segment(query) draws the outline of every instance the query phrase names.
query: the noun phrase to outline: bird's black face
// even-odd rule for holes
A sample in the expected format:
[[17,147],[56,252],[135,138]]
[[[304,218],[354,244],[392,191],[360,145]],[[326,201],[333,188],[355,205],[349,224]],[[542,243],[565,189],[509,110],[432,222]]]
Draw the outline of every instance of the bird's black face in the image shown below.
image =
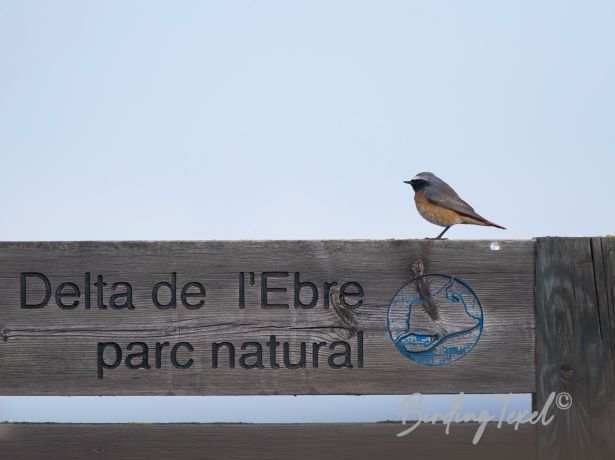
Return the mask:
[[403,181],[405,182],[403,183],[410,184],[415,192],[419,191],[420,190],[425,187],[428,183],[426,180],[422,179],[415,178],[409,181]]

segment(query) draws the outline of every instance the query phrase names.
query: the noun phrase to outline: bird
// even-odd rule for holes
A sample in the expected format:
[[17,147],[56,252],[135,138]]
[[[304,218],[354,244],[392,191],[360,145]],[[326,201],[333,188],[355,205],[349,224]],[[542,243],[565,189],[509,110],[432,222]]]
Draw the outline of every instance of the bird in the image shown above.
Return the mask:
[[414,198],[417,210],[422,217],[429,222],[445,228],[435,239],[440,239],[454,224],[470,224],[496,227],[502,229],[506,228],[488,220],[476,213],[472,207],[466,202],[445,182],[430,172],[423,172],[416,175],[413,179],[403,182],[412,186],[415,193]]

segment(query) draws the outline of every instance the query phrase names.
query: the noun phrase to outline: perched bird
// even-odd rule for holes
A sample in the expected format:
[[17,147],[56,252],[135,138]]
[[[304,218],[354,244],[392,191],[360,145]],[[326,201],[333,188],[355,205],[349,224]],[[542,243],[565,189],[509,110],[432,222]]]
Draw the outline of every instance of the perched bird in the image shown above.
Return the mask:
[[411,185],[414,190],[415,194],[414,198],[417,209],[423,218],[434,224],[446,228],[434,239],[441,239],[444,234],[452,225],[459,224],[470,224],[495,227],[503,229],[506,228],[489,221],[478,214],[474,210],[470,205],[460,198],[456,192],[445,182],[430,172],[422,172],[409,181],[403,182]]

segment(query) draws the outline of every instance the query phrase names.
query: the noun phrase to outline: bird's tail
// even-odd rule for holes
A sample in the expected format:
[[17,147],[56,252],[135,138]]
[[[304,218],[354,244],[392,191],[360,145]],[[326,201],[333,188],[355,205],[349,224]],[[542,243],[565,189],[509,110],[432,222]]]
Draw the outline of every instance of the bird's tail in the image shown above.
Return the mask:
[[488,226],[490,226],[502,229],[506,229],[506,228],[490,221],[486,220],[484,220],[483,223],[483,225]]

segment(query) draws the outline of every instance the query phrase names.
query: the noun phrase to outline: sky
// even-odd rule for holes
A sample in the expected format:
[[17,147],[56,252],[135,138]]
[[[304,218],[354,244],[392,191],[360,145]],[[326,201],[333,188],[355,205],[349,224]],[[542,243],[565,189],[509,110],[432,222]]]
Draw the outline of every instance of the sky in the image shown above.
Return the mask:
[[415,210],[410,187],[402,183],[422,171],[432,171],[447,182],[480,213],[508,230],[461,225],[447,232],[451,239],[523,239],[548,235],[581,236],[615,234],[615,214],[612,210],[615,133],[615,3],[608,1],[362,1],[90,1],[53,1],[5,0],[0,3],[0,137],[1,173],[0,240],[97,240],[422,238],[435,236],[441,229],[422,220]]

